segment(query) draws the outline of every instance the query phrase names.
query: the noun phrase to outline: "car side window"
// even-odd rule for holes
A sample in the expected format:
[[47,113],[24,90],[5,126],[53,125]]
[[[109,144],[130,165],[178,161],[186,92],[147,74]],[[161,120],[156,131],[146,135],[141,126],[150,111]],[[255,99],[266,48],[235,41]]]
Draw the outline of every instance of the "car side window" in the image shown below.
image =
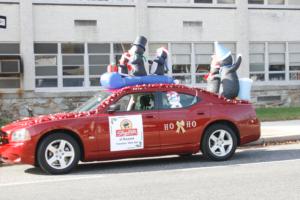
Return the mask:
[[119,105],[120,105],[120,112],[129,111],[135,111],[154,110],[155,108],[155,97],[153,93],[132,93],[134,94],[129,94],[122,97],[114,104]]
[[162,109],[170,109],[183,108],[188,107],[198,102],[198,98],[196,96],[188,94],[183,93],[179,93],[175,91],[170,91],[166,92],[163,92],[162,95]]

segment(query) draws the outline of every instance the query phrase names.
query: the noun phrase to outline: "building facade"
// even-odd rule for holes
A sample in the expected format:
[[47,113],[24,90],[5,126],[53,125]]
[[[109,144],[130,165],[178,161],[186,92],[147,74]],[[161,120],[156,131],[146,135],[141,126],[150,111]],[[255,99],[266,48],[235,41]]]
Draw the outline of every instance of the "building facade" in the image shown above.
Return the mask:
[[122,52],[129,49],[131,43],[137,35],[143,35],[147,37],[149,42],[147,48],[146,57],[152,59],[158,47],[163,46],[168,48],[171,55],[170,62],[172,66],[169,75],[177,79],[182,83],[190,86],[206,88],[206,84],[203,76],[209,71],[210,57],[214,51],[213,42],[218,41],[230,49],[234,55],[243,54],[243,62],[238,72],[240,77],[249,77],[253,79],[252,101],[258,106],[263,105],[300,105],[300,28],[297,24],[300,20],[300,1],[294,0],[114,0],[0,0],[0,16],[6,16],[6,28],[0,29],[0,86],[1,98],[0,103],[2,115],[12,118],[16,118],[27,115],[26,105],[31,106],[36,114],[41,114],[71,110],[79,103],[84,101],[100,88],[99,76],[106,71],[106,67],[109,63],[118,61]]

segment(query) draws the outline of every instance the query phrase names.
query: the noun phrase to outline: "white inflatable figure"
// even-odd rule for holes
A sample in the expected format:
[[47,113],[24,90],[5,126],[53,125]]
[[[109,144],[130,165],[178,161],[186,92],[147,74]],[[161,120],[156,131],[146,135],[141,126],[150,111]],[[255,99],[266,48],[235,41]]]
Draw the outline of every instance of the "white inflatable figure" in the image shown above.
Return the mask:
[[169,91],[171,92],[167,92],[167,97],[168,101],[171,106],[170,108],[182,108],[182,106],[180,102],[180,97],[178,93],[173,91]]

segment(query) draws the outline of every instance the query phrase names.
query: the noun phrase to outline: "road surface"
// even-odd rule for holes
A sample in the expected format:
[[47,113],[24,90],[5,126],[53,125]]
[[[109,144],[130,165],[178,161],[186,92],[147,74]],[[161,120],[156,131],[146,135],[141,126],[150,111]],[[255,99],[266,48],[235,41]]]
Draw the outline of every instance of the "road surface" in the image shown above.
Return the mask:
[[0,200],[18,199],[27,200],[41,199],[62,200],[72,199],[89,200],[100,200],[119,199],[123,200],[148,199],[159,199],[166,200],[185,199],[190,200],[194,199],[201,200],[228,199],[232,200],[237,199],[269,199],[300,200],[300,143],[296,144],[282,145],[264,147],[239,149],[231,161],[223,162],[211,162],[203,159],[200,154],[189,157],[170,156],[157,158],[137,159],[82,164],[72,173],[67,175],[53,176],[44,174],[41,170],[28,165],[0,166]]

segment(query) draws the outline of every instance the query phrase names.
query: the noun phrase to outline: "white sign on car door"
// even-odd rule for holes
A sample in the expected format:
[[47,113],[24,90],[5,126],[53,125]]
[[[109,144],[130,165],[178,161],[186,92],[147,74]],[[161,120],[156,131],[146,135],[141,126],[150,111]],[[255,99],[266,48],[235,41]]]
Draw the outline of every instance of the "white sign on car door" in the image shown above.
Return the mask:
[[110,151],[119,151],[130,150],[143,149],[144,147],[144,139],[142,115],[126,115],[124,116],[117,116],[109,117],[110,139]]

